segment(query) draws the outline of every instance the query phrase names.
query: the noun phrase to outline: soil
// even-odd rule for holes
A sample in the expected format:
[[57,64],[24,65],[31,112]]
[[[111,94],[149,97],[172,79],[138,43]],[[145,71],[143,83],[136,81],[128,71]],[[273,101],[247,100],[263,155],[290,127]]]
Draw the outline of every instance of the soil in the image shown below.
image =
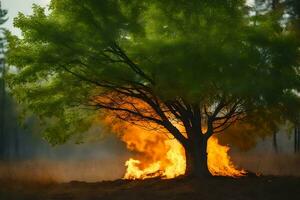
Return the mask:
[[191,200],[212,200],[216,199],[221,200],[225,199],[236,200],[270,200],[300,199],[300,177],[275,177],[271,176],[255,177],[250,176],[241,178],[215,177],[203,179],[179,178],[169,180],[153,179],[132,181],[124,180],[106,181],[93,183],[79,182],[74,181],[69,183],[39,183],[37,182],[33,183],[17,181],[0,181],[0,199],[3,200],[103,200],[161,200],[165,199],[170,200],[182,200],[186,199]]

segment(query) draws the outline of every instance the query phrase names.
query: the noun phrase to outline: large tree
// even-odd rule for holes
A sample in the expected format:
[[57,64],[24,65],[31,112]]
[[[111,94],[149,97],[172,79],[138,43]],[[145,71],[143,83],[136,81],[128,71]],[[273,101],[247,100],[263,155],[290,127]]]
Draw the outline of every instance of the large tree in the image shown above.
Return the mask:
[[54,144],[64,142],[73,135],[84,131],[98,114],[106,114],[137,125],[161,130],[163,135],[166,131],[183,145],[186,155],[186,175],[197,176],[210,176],[207,164],[207,141],[212,135],[224,132],[228,127],[241,121],[254,125],[263,124],[277,124],[284,121],[297,119],[300,106],[300,100],[297,94],[300,86],[299,77],[299,40],[292,31],[281,32],[273,23],[278,19],[266,14],[259,17],[250,16],[244,0],[171,0],[154,0],[150,1],[122,0],[51,0],[49,13],[45,15],[45,9],[38,6],[33,7],[33,14],[29,16],[21,14],[15,19],[15,26],[22,30],[22,38],[8,34],[9,42],[8,61],[14,67],[8,78],[11,90],[28,111],[34,113],[44,121],[46,126],[44,131],[48,140]]

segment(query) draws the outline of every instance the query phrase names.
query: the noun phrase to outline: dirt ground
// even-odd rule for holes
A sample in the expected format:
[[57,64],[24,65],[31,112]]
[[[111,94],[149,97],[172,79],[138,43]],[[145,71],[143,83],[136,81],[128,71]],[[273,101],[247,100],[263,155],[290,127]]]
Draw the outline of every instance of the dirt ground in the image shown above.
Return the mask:
[[10,181],[0,181],[0,199],[3,200],[103,200],[128,200],[160,200],[164,199],[173,200],[177,199],[200,200],[211,200],[216,199],[221,200],[225,199],[236,200],[248,200],[252,199],[259,200],[271,200],[300,199],[300,177],[251,177],[237,178],[214,177],[207,179],[195,179],[179,178],[171,180],[165,180],[155,179],[140,181],[128,181],[122,180],[110,181],[106,181],[94,183],[79,182],[61,183],[29,183]]

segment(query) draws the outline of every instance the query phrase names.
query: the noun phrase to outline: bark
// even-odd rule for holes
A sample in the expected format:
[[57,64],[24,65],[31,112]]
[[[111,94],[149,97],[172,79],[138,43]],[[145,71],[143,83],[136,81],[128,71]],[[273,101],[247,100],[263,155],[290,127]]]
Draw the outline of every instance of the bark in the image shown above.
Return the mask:
[[186,176],[197,177],[208,177],[212,176],[208,168],[207,157],[207,138],[203,137],[201,137],[201,139],[197,142],[193,141],[189,141],[185,148],[186,162],[186,169],[185,174]]

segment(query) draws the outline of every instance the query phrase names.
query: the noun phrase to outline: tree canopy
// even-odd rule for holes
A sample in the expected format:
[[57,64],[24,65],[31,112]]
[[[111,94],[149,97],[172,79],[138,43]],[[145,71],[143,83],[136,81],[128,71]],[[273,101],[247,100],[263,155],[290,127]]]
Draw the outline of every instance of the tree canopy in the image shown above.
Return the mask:
[[185,127],[186,132],[193,124],[202,126],[199,131],[210,130],[211,134],[223,131],[237,121],[244,120],[252,124],[266,123],[274,125],[287,120],[297,121],[300,105],[298,92],[300,88],[299,75],[299,38],[294,30],[283,31],[278,29],[280,16],[266,14],[259,17],[251,16],[244,0],[159,0],[146,1],[128,0],[105,0],[101,1],[91,0],[52,0],[48,12],[42,7],[34,5],[32,15],[26,16],[20,13],[13,24],[22,30],[22,37],[19,38],[8,33],[9,44],[8,61],[13,68],[8,78],[11,91],[24,106],[26,111],[35,113],[46,125],[45,131],[46,137],[53,144],[64,142],[75,133],[80,133],[87,129],[99,113],[108,110],[113,112],[117,118],[134,123],[141,121],[152,122],[164,127],[180,141],[184,140],[184,134],[175,128],[174,121]]

